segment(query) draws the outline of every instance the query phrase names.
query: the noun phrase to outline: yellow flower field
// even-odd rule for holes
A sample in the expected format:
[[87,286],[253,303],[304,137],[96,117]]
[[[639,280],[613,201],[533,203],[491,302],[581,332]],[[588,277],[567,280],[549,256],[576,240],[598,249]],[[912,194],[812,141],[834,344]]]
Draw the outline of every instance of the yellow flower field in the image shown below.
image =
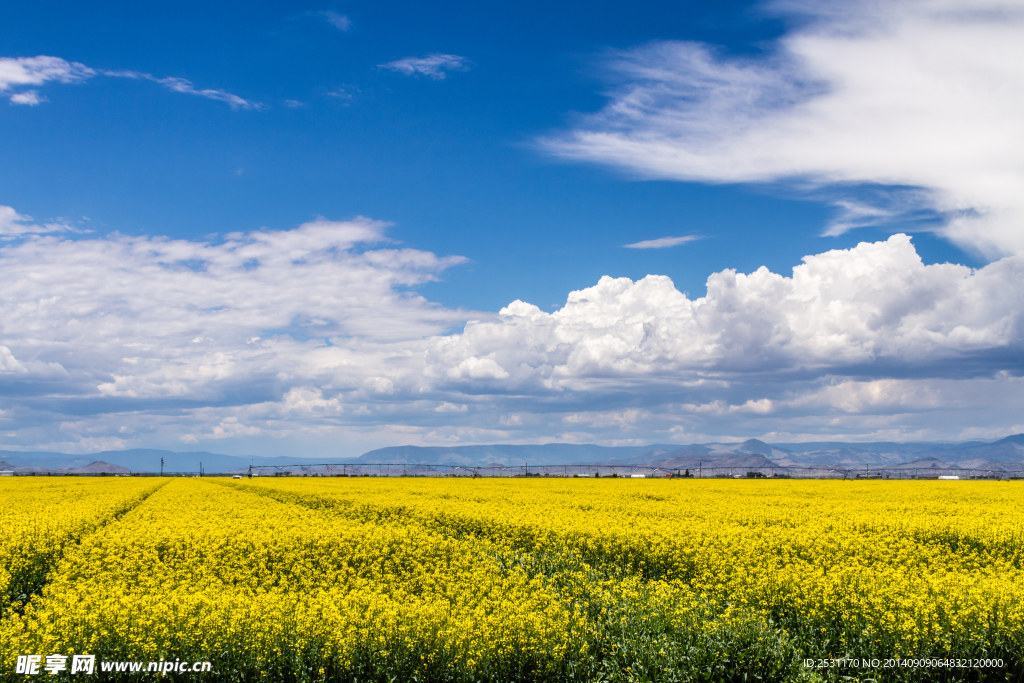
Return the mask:
[[61,555],[65,547],[115,516],[137,504],[164,482],[157,480],[125,479],[32,477],[32,478],[0,478],[0,617],[14,605],[20,604],[40,588],[53,564]]
[[528,552],[546,548],[572,549],[591,563],[609,565],[643,576],[682,583],[710,599],[766,610],[777,616],[791,612],[807,624],[818,623],[836,630],[841,648],[858,643],[898,656],[954,651],[999,642],[1020,643],[1024,628],[1024,521],[1017,484],[990,482],[679,481],[551,480],[526,484],[499,480],[404,480],[400,487],[379,479],[355,479],[346,487],[333,480],[254,480],[251,485],[279,498],[299,500],[364,519],[412,519],[450,533],[505,540]]
[[[41,592],[9,609],[0,622],[1,677],[13,672],[15,655],[29,653],[91,654],[119,660],[187,659],[213,662],[204,680],[637,681],[842,680],[842,676],[891,680],[1019,680],[1024,639],[1024,516],[1017,482],[343,478],[209,479],[17,479],[0,482],[4,520],[13,520],[1,548],[8,567],[37,561],[36,545],[25,538],[75,538],[58,545],[39,545],[49,558]],[[958,669],[874,665],[853,670],[805,664],[843,658],[907,661],[938,657],[1001,662]]]

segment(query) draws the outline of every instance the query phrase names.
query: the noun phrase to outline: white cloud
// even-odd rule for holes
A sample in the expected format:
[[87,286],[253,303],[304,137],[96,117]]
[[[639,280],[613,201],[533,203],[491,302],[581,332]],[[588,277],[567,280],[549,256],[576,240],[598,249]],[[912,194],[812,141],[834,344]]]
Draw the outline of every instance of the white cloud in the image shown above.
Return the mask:
[[17,373],[26,373],[27,371],[24,365],[15,358],[10,349],[5,346],[0,346],[0,374]]
[[174,92],[195,95],[227,103],[233,109],[261,109],[264,105],[243,98],[223,90],[206,88],[198,89],[187,79],[175,77],[159,78],[150,74],[134,71],[96,70],[76,62],[69,62],[57,57],[41,55],[29,58],[12,58],[0,57],[0,93],[8,94],[11,103],[34,106],[47,100],[33,89],[9,91],[27,86],[38,86],[49,82],[70,83],[84,81],[99,75],[153,81]]
[[348,31],[351,27],[351,21],[347,16],[331,10],[327,10],[319,13],[329,24],[342,31]]
[[264,108],[262,104],[244,99],[238,96],[220,89],[214,89],[206,88],[197,90],[190,81],[186,79],[173,77],[161,78],[156,78],[146,75],[150,79],[174,92],[195,95],[227,103],[233,109],[259,109]]
[[18,104],[31,106],[35,106],[47,100],[46,98],[40,96],[36,90],[28,90],[18,93],[12,94],[9,99],[12,104]]
[[564,423],[572,425],[586,425],[591,428],[602,429],[614,429],[620,431],[627,432],[636,428],[638,422],[650,420],[652,416],[648,411],[642,411],[638,409],[626,409],[617,411],[603,411],[567,414],[561,418]]
[[87,454],[105,451],[128,449],[125,441],[116,437],[98,437],[82,436],[70,428],[64,440],[45,443],[40,445],[40,450],[72,454]]
[[687,236],[671,237],[666,237],[642,241],[630,244],[624,245],[626,248],[637,249],[655,249],[672,247],[698,240],[700,236],[691,235]]
[[743,404],[738,406],[731,406],[729,411],[744,413],[754,413],[764,415],[769,414],[773,411],[775,406],[770,399],[764,399],[756,400],[750,399]]
[[[222,243],[114,235],[108,238],[71,240],[40,236],[0,250],[5,277],[0,287],[0,318],[4,321],[2,341],[15,353],[59,363],[75,378],[74,393],[129,397],[210,396],[235,383],[282,381],[278,378],[314,370],[317,363],[358,364],[374,354],[368,346],[436,334],[464,318],[463,314],[440,308],[404,289],[435,279],[439,272],[462,261],[459,257],[439,258],[427,252],[390,248],[356,249],[357,245],[385,244],[384,223],[363,219],[341,222],[319,219],[292,230],[229,234]],[[325,345],[325,338],[358,338],[363,353]],[[355,368],[355,374],[371,374],[372,368]],[[398,353],[397,347],[385,347],[384,354]]]
[[313,416],[320,415],[335,415],[344,412],[343,405],[338,398],[325,399],[321,390],[317,388],[301,387],[290,390],[284,397],[282,409],[287,412]]
[[291,230],[228,234],[220,242],[117,235],[71,239],[61,235],[30,235],[0,248],[0,404],[5,420],[0,446],[26,449],[75,442],[149,447],[215,441],[219,450],[263,453],[285,447],[337,454],[337,443],[357,453],[379,445],[488,441],[666,441],[764,434],[949,438],[970,414],[970,429],[993,430],[1020,422],[1024,365],[1024,255],[1007,257],[977,270],[951,264],[924,265],[906,236],[810,256],[787,277],[762,268],[748,275],[727,270],[709,276],[707,296],[690,299],[662,275],[635,281],[605,277],[593,287],[570,293],[564,306],[552,314],[517,300],[496,315],[448,309],[429,302],[413,290],[464,259],[396,247],[386,240],[384,223],[363,218],[347,221],[317,219]]
[[830,235],[927,208],[947,218],[942,233],[957,244],[994,258],[1024,249],[1024,83],[1024,14],[1018,4],[999,0],[895,1],[858,0],[844,3],[779,2],[772,7],[797,18],[794,28],[763,56],[730,56],[700,43],[663,41],[611,55],[610,67],[617,81],[610,104],[567,135],[542,141],[550,151],[568,158],[612,164],[646,177],[712,182],[792,182],[797,188],[828,187],[840,195],[852,184],[876,184],[911,189],[910,193],[894,192],[888,206],[866,207],[851,199],[828,229]]
[[446,373],[447,377],[456,380],[469,379],[473,380],[506,379],[510,375],[492,358],[484,358],[470,357],[464,359],[453,367],[447,368]]
[[159,78],[147,73],[132,71],[108,71],[100,72],[107,76],[150,81],[159,84],[172,91],[178,93],[194,95],[226,103],[232,109],[250,109],[259,110],[265,108],[263,104],[248,100],[223,90],[210,88],[196,89],[192,82],[184,78],[174,77]]
[[835,374],[886,375],[897,372],[933,377],[997,372],[1011,356],[1024,351],[1024,291],[1017,284],[1024,280],[1024,254],[1007,257],[976,271],[952,264],[923,265],[907,236],[897,234],[886,241],[810,256],[788,278],[762,268],[748,275],[726,270],[709,277],[707,296],[693,300],[677,290],[668,277],[651,275],[639,281],[605,276],[595,287],[571,293],[565,306],[552,314],[518,300],[501,311],[501,321],[468,323],[463,334],[436,340],[430,358],[438,377],[444,369],[450,379],[464,379],[468,363],[501,369],[510,391],[615,391],[627,386],[644,386],[647,393],[701,378],[736,381],[753,376],[785,383],[787,376],[809,378]]
[[31,224],[31,217],[19,214],[11,207],[0,205],[0,240],[11,239],[15,237],[31,234],[41,234],[59,232],[71,230],[70,226],[63,223],[52,223],[43,225]]
[[326,93],[326,96],[344,101],[351,101],[354,97],[353,92],[351,92],[357,88],[351,87],[340,87]]
[[793,404],[798,407],[814,402],[827,405],[847,413],[867,413],[893,409],[904,410],[932,410],[944,407],[966,408],[963,398],[930,383],[901,379],[880,379],[868,381],[845,380],[824,386],[821,390],[798,398]]
[[[79,63],[66,61],[56,57],[39,56],[27,58],[12,58],[0,57],[0,93],[7,93],[13,88],[28,86],[38,86],[50,81],[68,83],[85,80],[95,75],[95,71]],[[37,105],[43,100],[34,89],[12,93],[8,97],[13,104]]]
[[434,412],[441,413],[463,413],[468,411],[468,408],[466,404],[457,405],[447,402],[442,402],[441,404],[434,408]]
[[449,54],[432,53],[423,57],[409,57],[378,65],[381,67],[401,73],[408,76],[421,74],[435,80],[444,80],[450,71],[464,71],[469,69],[468,61],[465,57]]

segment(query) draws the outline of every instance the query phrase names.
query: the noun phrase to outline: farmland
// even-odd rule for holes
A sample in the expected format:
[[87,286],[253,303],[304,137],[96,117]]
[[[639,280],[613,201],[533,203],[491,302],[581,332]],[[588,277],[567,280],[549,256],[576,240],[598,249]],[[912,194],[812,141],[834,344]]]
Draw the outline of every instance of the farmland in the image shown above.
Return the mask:
[[[303,478],[242,480],[17,478],[0,482],[3,523],[0,533],[5,599],[0,631],[1,675],[13,677],[15,655],[27,653],[95,654],[108,660],[210,660],[213,669],[202,680],[591,681],[842,680],[844,676],[885,680],[1019,680],[1024,636],[1024,516],[1017,482],[758,481]],[[1002,662],[1002,666],[957,668],[884,665],[942,657]],[[842,658],[880,662],[846,669],[803,664]]]

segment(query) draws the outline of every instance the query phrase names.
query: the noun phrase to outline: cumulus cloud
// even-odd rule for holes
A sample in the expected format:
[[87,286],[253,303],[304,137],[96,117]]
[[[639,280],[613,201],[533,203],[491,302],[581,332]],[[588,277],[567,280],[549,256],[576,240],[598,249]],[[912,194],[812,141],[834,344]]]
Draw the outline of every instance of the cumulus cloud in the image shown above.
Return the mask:
[[84,81],[99,75],[155,82],[174,92],[194,95],[227,103],[233,109],[260,109],[264,106],[257,102],[247,100],[221,89],[197,88],[187,79],[175,77],[160,78],[147,73],[134,71],[96,70],[76,62],[70,62],[57,57],[40,55],[28,58],[0,58],[0,93],[7,95],[11,103],[32,106],[45,102],[46,98],[33,89],[19,89],[28,86],[38,86],[49,82],[70,83]]
[[1024,14],[1018,4],[999,0],[902,0],[895,2],[856,0],[840,3],[777,2],[769,8],[789,16],[795,27],[761,56],[732,56],[705,44],[665,40],[610,55],[611,101],[605,109],[584,119],[575,131],[541,141],[551,151],[566,158],[612,164],[646,177],[711,182],[789,182],[800,189],[829,187],[839,196],[852,185],[865,184],[895,188],[886,205],[868,206],[848,196],[827,232],[834,234],[927,210],[944,218],[942,233],[958,245],[993,258],[1024,250],[1024,133],[1019,125],[1024,115]]
[[27,370],[24,365],[17,360],[7,346],[0,346],[0,374],[15,373],[25,373]]
[[735,434],[888,438],[948,438],[955,422],[947,411],[977,408],[970,427],[999,435],[1021,410],[1024,345],[1024,255],[1010,256],[978,269],[949,264],[924,265],[906,235],[806,257],[790,274],[724,271],[709,276],[706,296],[690,299],[666,277],[603,278],[592,287],[570,293],[563,308],[550,313],[518,300],[495,314],[445,309],[414,292],[465,259],[398,247],[387,240],[385,223],[363,218],[348,221],[317,219],[290,230],[261,230],[202,241],[117,235],[71,239],[63,235],[29,235],[0,248],[0,406],[4,419],[0,439],[5,447],[71,449],[67,443],[121,443],[126,447],[217,442],[219,448],[265,452],[274,441],[336,453],[338,442],[355,451],[399,443],[598,441],[605,443],[695,440]]
[[883,241],[806,257],[789,278],[762,268],[748,275],[725,269],[707,279],[707,296],[691,300],[666,277],[651,275],[638,281],[604,276],[596,286],[571,293],[565,306],[552,314],[518,300],[500,311],[500,321],[469,323],[463,334],[437,340],[430,355],[438,377],[443,367],[451,380],[465,379],[462,367],[481,368],[480,376],[504,380],[518,391],[591,391],[643,384],[651,392],[660,384],[673,390],[681,380],[720,379],[732,382],[748,377],[809,378],[831,375],[888,375],[903,372],[932,377],[990,374],[1009,367],[1019,372],[1024,364],[1010,359],[1024,352],[1024,291],[1010,284],[1024,281],[1024,254],[1005,258],[978,270],[951,264],[924,265],[906,234]]
[[408,76],[420,74],[435,80],[444,80],[450,71],[464,71],[469,69],[468,61],[465,57],[449,54],[433,53],[422,57],[408,57],[379,65],[379,67],[398,72]]

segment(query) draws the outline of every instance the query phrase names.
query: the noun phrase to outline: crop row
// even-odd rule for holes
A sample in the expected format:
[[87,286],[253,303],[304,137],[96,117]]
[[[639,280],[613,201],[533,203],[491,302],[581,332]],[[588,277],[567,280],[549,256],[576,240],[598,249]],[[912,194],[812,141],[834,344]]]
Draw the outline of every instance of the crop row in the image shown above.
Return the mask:
[[161,481],[118,478],[113,480],[81,478],[5,478],[0,480],[0,610],[0,616],[19,608],[43,586],[50,571],[69,545],[135,506],[161,485]]

